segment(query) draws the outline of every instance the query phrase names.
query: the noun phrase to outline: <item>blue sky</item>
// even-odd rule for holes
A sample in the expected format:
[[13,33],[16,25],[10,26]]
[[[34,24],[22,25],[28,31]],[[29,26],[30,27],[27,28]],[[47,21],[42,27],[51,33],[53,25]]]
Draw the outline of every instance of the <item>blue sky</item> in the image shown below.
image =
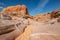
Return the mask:
[[9,6],[22,5],[22,4],[26,5],[30,14],[30,15],[34,15],[44,13],[49,12],[55,10],[60,9],[60,0],[0,0],[0,11],[4,8]]

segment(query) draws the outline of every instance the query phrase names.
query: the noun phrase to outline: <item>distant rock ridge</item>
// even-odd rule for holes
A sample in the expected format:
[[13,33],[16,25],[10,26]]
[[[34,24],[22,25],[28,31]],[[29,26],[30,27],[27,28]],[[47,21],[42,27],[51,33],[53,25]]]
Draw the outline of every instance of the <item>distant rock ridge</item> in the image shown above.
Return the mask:
[[35,17],[34,15],[34,20],[41,21],[47,21],[52,19],[57,18],[60,16],[60,10],[56,10],[51,12],[43,14],[37,14]]

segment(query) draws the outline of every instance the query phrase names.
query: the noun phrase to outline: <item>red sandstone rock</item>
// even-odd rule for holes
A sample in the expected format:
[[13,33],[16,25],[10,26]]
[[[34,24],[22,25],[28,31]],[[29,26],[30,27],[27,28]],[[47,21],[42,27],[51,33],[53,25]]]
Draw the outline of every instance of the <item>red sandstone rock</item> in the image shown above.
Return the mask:
[[25,5],[18,5],[16,6],[10,6],[8,7],[3,9],[2,12],[3,14],[10,15],[16,15],[14,14],[19,15],[28,15],[28,11]]

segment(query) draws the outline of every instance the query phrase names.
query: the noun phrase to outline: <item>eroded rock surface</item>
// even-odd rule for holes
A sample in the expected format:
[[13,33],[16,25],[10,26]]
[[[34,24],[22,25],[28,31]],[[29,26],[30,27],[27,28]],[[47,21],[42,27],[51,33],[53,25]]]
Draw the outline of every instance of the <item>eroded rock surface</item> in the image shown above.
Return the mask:
[[[16,40],[60,40],[60,24],[59,20],[60,20],[59,16],[55,18],[54,17],[52,14],[51,12],[51,14],[49,13],[45,14],[42,14],[34,17],[33,20],[29,19],[29,24],[25,30],[23,34],[16,38]],[[51,16],[53,16],[52,18],[51,20]],[[54,13],[53,12],[53,14],[54,14]],[[59,15],[59,14],[58,13],[58,15]],[[56,15],[55,14],[55,16],[56,16]],[[36,18],[36,19],[35,20],[35,18]],[[27,31],[26,32],[26,30],[27,30]]]
[[60,10],[58,10],[44,14],[40,14],[35,16],[30,16],[27,9],[25,5],[18,5],[16,6],[11,6],[3,9],[1,13],[0,14],[0,40],[60,40]]
[[21,15],[21,16],[25,15],[29,15],[28,12],[28,11],[25,5],[19,5],[15,6],[10,6],[6,8],[5,7],[2,11],[2,14],[10,15],[14,16],[17,15]]

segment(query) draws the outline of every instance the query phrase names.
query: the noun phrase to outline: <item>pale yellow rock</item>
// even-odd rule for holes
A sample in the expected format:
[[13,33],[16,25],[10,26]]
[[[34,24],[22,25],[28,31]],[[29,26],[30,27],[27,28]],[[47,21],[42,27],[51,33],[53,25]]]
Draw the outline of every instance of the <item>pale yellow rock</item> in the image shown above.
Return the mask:
[[16,38],[16,40],[29,40],[29,37],[32,32],[33,28],[33,26],[28,26],[25,30],[25,32],[23,34]]

